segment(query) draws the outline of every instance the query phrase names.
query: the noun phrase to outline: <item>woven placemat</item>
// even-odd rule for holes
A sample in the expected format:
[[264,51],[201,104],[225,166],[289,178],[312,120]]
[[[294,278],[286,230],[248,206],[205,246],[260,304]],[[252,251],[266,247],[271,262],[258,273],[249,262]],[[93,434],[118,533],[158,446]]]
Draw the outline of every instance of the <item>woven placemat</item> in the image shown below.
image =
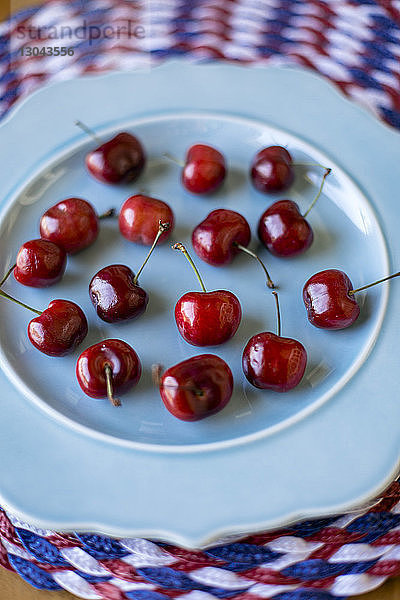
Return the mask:
[[282,530],[261,533],[211,547],[201,551],[190,551],[160,542],[137,538],[115,539],[91,533],[64,534],[35,528],[12,515],[0,511],[0,565],[14,571],[38,589],[50,590],[65,589],[82,598],[112,600],[166,600],[170,598],[197,600],[213,600],[217,598],[234,598],[238,600],[337,600],[377,588],[387,579],[400,574],[400,482],[394,482],[374,507],[349,514],[300,522]]
[[[313,69],[331,80],[348,96],[367,107],[393,127],[400,128],[400,0],[344,0],[317,1],[289,0],[221,0],[214,2],[203,0],[148,0],[141,2],[110,0],[50,0],[43,5],[22,11],[0,26],[0,115],[4,116],[14,103],[48,81],[57,81],[85,74],[154,64],[171,57],[183,57],[193,61],[215,59],[254,63],[300,65]],[[171,598],[211,600],[216,598],[294,600],[333,600],[369,591],[381,585],[387,578],[400,574],[400,484],[396,481],[373,507],[349,514],[302,522],[283,530],[257,534],[195,552],[145,539],[114,539],[94,534],[64,534],[35,528],[0,509],[0,565],[16,572],[33,586],[46,590],[65,589],[82,598],[116,600],[161,600]],[[64,57],[42,54],[27,56],[25,47],[49,48],[57,45],[74,50]]]
[[[144,64],[152,64],[163,59],[184,56],[190,60],[220,59],[250,63],[301,65],[314,70],[330,79],[348,96],[367,107],[394,127],[400,128],[400,0],[217,0],[131,0],[50,0],[41,6],[30,8],[13,16],[10,21],[0,25],[0,114],[4,114],[14,102],[45,83],[113,69],[131,69]],[[74,48],[74,54],[65,56],[21,56],[21,46],[47,47],[55,45]]]

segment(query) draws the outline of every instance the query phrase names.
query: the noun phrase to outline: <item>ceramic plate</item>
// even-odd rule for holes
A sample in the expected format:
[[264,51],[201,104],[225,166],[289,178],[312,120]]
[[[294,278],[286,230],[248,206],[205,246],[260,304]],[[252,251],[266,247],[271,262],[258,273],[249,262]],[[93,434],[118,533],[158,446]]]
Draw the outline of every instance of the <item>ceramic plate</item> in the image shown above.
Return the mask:
[[[176,329],[172,311],[179,296],[198,285],[184,257],[166,244],[157,248],[140,281],[151,297],[145,316],[131,322],[111,325],[98,320],[88,295],[88,282],[101,266],[123,262],[136,271],[148,250],[121,238],[116,221],[103,221],[99,238],[92,247],[68,259],[67,271],[61,283],[47,289],[30,289],[8,279],[4,290],[40,310],[56,297],[74,300],[83,308],[89,320],[89,334],[80,349],[107,337],[123,338],[135,348],[144,366],[140,384],[123,398],[122,409],[84,397],[73,374],[79,351],[63,359],[49,358],[35,350],[27,339],[28,312],[6,301],[0,301],[1,402],[0,441],[3,460],[0,465],[1,504],[37,525],[63,530],[96,530],[112,535],[157,537],[190,547],[202,546],[222,536],[276,527],[298,518],[346,510],[374,496],[393,477],[398,465],[399,443],[398,358],[400,282],[387,283],[359,294],[361,317],[350,329],[334,332],[317,330],[308,323],[301,297],[302,285],[314,272],[327,268],[343,268],[357,287],[381,277],[400,264],[398,192],[399,135],[341,96],[329,83],[302,69],[248,68],[220,64],[196,66],[175,62],[146,71],[83,78],[48,86],[18,106],[0,127],[0,157],[2,189],[0,225],[0,270],[5,273],[23,241],[37,237],[39,216],[51,205],[68,196],[84,197],[100,212],[112,206],[119,208],[127,197],[142,190],[171,204],[178,223],[170,239],[190,245],[191,230],[214,208],[232,208],[247,217],[253,232],[252,248],[260,252],[279,288],[284,335],[299,339],[308,351],[308,366],[302,383],[287,395],[257,390],[246,381],[241,370],[241,352],[248,339],[257,332],[275,330],[275,306],[258,264],[243,254],[226,268],[215,268],[197,261],[208,289],[230,289],[240,298],[244,316],[236,336],[222,347],[201,349],[185,344]],[[319,163],[333,168],[322,195],[309,218],[315,233],[315,242],[306,254],[290,261],[272,257],[256,240],[256,226],[261,213],[276,199],[290,196],[304,211],[315,195],[324,171],[317,166],[297,166],[295,185],[285,195],[265,196],[251,188],[247,166],[259,148],[273,144],[286,145],[297,163]],[[202,352],[214,352],[228,362],[236,379],[233,399],[220,414],[196,423],[179,422],[166,411],[151,380],[151,364],[160,363],[167,367]],[[73,125],[78,117],[104,138],[124,129],[135,133],[145,146],[149,161],[143,175],[131,186],[107,186],[93,180],[85,170],[84,156],[94,143]],[[229,175],[220,191],[207,197],[192,196],[181,187],[179,167],[162,158],[166,151],[181,159],[190,145],[197,142],[213,144],[226,155]]]

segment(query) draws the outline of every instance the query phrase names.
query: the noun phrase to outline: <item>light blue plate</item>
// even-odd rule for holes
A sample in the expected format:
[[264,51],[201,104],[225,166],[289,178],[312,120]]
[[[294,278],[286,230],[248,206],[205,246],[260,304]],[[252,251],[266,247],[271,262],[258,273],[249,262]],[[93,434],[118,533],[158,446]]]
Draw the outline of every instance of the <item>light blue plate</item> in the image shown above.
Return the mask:
[[[220,536],[275,527],[298,518],[346,510],[374,496],[394,475],[398,467],[400,410],[399,389],[400,281],[382,285],[357,296],[363,310],[357,323],[346,331],[326,332],[313,328],[307,321],[301,295],[303,283],[317,270],[334,267],[346,270],[356,288],[381,277],[400,264],[398,178],[400,136],[342,97],[329,83],[304,70],[207,65],[197,66],[175,62],[147,71],[83,78],[48,86],[22,103],[0,127],[0,170],[2,194],[0,224],[0,272],[5,272],[23,242],[38,236],[38,220],[45,209],[67,196],[83,196],[100,212],[112,206],[119,208],[127,197],[141,189],[170,203],[178,221],[171,240],[190,244],[191,229],[215,208],[228,207],[247,217],[254,234],[260,215],[274,199],[256,192],[248,182],[248,166],[257,149],[272,144],[286,145],[297,162],[317,162],[332,168],[321,198],[309,217],[315,232],[315,243],[305,255],[291,260],[274,259],[253,237],[252,247],[260,252],[279,288],[284,333],[303,342],[310,358],[302,385],[286,395],[261,391],[249,386],[241,371],[241,352],[250,335],[275,328],[275,308],[259,266],[247,256],[238,256],[229,267],[216,269],[197,260],[208,289],[231,289],[241,300],[244,318],[236,336],[223,347],[200,349],[187,345],[177,333],[172,309],[183,292],[198,286],[185,259],[167,244],[157,249],[139,281],[151,296],[147,312],[139,320],[111,326],[98,320],[86,290],[95,271],[110,263],[123,262],[136,271],[148,251],[121,238],[116,221],[102,222],[100,238],[92,247],[69,259],[66,275],[59,285],[45,290],[28,289],[10,279],[3,289],[36,308],[44,309],[52,298],[70,298],[82,306],[89,320],[89,335],[77,353],[61,360],[44,356],[31,346],[25,333],[30,314],[0,298],[1,417],[0,422],[0,503],[36,525],[63,530],[96,530],[112,535],[157,537],[190,547],[202,546]],[[211,351],[227,360],[235,377],[235,393],[229,405],[216,416],[191,425],[177,420],[166,411],[151,381],[151,364],[158,362],[168,367],[188,357]],[[95,401],[83,395],[75,379],[75,363],[80,350],[106,337],[123,338],[138,351],[144,370],[139,386],[123,397],[123,408],[116,410],[105,400]],[[118,187],[106,186],[93,180],[84,169],[84,155],[94,144],[73,125],[78,117],[105,138],[121,130],[130,130],[142,140],[149,158],[145,173],[134,185]],[[181,188],[179,168],[161,157],[167,151],[179,158],[196,141],[214,145],[226,155],[229,175],[220,192],[205,198],[192,196]],[[295,186],[286,194],[305,210],[317,191],[323,170],[317,167],[298,167]]]

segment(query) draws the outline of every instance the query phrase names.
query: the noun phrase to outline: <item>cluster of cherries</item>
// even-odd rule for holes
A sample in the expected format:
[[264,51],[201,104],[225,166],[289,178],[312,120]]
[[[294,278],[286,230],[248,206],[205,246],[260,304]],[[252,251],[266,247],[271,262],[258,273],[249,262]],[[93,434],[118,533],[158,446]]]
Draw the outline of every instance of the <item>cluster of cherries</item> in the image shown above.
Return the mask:
[[[209,265],[222,266],[232,261],[238,252],[245,252],[260,263],[276,301],[278,333],[264,332],[254,335],[244,348],[242,360],[243,371],[249,382],[257,388],[285,392],[296,387],[304,376],[308,356],[303,345],[295,339],[282,337],[278,296],[268,271],[258,256],[248,249],[251,238],[250,225],[240,213],[226,209],[213,210],[192,232],[192,243],[196,254]],[[174,213],[164,201],[137,193],[124,201],[119,214],[119,230],[127,240],[151,247],[136,276],[128,266],[120,264],[108,265],[96,273],[89,284],[89,295],[98,316],[109,323],[136,318],[146,310],[148,296],[137,280],[156,246],[167,239],[174,227]],[[100,220],[115,215],[113,208],[99,217],[91,204],[81,198],[68,198],[49,208],[40,218],[40,238],[23,243],[15,263],[0,283],[0,288],[13,271],[16,281],[28,286],[45,287],[58,282],[64,274],[68,254],[75,254],[95,242],[99,232]],[[163,373],[161,366],[155,366],[153,374],[166,408],[180,420],[195,421],[220,411],[231,398],[233,387],[232,372],[224,360],[214,354],[204,354],[190,358],[171,367]],[[220,345],[234,336],[240,324],[242,313],[239,299],[229,290],[207,291],[196,267],[183,244],[177,243],[171,247],[182,252],[193,267],[202,291],[188,291],[175,305],[175,318],[178,330],[187,343],[200,347]],[[138,382],[141,375],[140,359],[132,347],[120,339],[106,339],[84,350],[77,360],[76,375],[82,390],[92,398],[108,397],[114,407],[121,404],[115,393],[122,394]],[[358,318],[360,310],[355,297],[356,292],[400,274],[396,273],[375,283],[355,290],[345,272],[332,269],[314,274],[304,285],[303,296],[309,321],[318,328],[341,329],[349,326]],[[81,344],[88,332],[87,319],[81,308],[70,300],[54,299],[44,311],[33,309],[0,289],[0,296],[14,301],[38,314],[28,323],[28,337],[36,348],[49,356],[65,356]],[[261,215],[258,227],[259,238],[270,252],[279,257],[295,256],[308,249],[313,241],[313,231],[306,218],[320,195],[330,169],[326,168],[317,195],[306,213],[302,215],[297,204],[290,200],[278,200]],[[122,132],[95,148],[86,157],[87,170],[97,179],[108,184],[134,181],[144,169],[146,158],[141,142],[130,133]],[[189,149],[182,167],[182,185],[194,194],[210,194],[221,185],[227,173],[224,156],[210,145],[196,144]],[[295,178],[295,165],[288,151],[280,146],[272,146],[259,151],[251,164],[250,177],[253,185],[263,193],[274,193],[288,189]],[[87,127],[78,122],[81,127],[93,135]]]

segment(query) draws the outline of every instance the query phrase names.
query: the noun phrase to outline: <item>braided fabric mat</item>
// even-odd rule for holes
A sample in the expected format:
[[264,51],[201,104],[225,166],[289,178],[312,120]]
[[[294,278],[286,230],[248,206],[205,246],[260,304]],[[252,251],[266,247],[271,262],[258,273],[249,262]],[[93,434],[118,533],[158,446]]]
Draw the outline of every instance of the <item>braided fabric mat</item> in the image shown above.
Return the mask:
[[[4,114],[16,100],[44,83],[112,69],[131,69],[137,66],[183,55],[192,59],[225,59],[250,63],[301,65],[315,70],[335,82],[346,95],[368,107],[394,127],[400,127],[400,0],[394,0],[144,0],[50,0],[40,7],[33,7],[17,14],[8,22],[0,24],[0,114]],[[20,56],[20,48],[24,45],[39,46],[55,45],[74,47],[74,56]],[[135,26],[142,27],[135,35]],[[118,27],[125,28],[118,35]],[[85,36],[81,25],[86,26]]]
[[[302,65],[315,70],[337,84],[345,94],[368,108],[392,126],[400,128],[400,0],[218,0],[146,0],[139,2],[112,0],[50,0],[42,6],[21,11],[0,26],[0,116],[5,114],[14,103],[48,81],[57,81],[85,74],[157,64],[162,59],[184,56],[191,60],[223,59],[248,63]],[[16,572],[33,586],[45,590],[65,589],[82,598],[113,600],[165,600],[172,598],[211,600],[216,598],[294,600],[334,600],[369,591],[379,586],[389,577],[400,575],[400,483],[395,482],[372,508],[334,517],[302,522],[283,530],[249,536],[196,552],[145,539],[114,539],[93,534],[64,534],[35,528],[0,509],[0,565]],[[21,46],[55,46],[74,47],[72,56],[21,56]],[[68,39],[54,41],[62,26],[77,27],[86,24],[86,36],[83,40],[76,32]],[[116,36],[115,30],[128,24],[131,29],[140,26],[142,35]],[[104,26],[113,27],[114,35],[107,37]]]
[[137,538],[114,539],[90,533],[62,534],[35,528],[0,510],[0,564],[7,569],[15,571],[31,585],[44,590],[65,589],[82,598],[112,600],[167,600],[174,597],[183,600],[209,600],[228,598],[239,600],[271,599],[276,600],[335,600],[372,590],[379,586],[388,578],[400,574],[400,483],[394,482],[372,509],[350,514],[301,522],[283,530],[252,535],[233,542],[227,542],[199,551],[190,551],[170,545]]

